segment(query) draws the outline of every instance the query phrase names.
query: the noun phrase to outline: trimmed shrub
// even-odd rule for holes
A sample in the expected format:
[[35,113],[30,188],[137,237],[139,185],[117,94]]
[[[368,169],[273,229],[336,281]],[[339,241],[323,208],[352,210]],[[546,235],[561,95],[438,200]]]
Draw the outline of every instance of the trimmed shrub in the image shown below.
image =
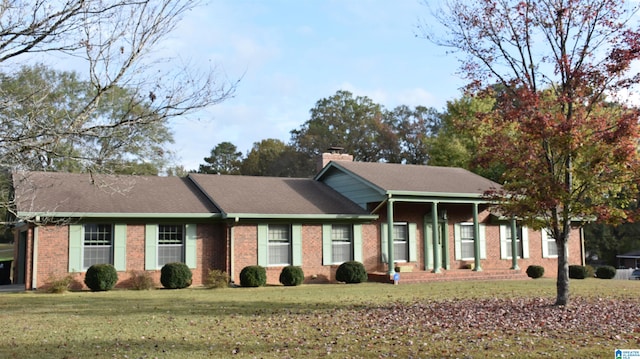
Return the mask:
[[180,289],[185,288],[190,286],[192,282],[192,273],[188,266],[184,263],[178,262],[174,262],[165,264],[161,269],[161,276],[160,281],[164,288],[171,289]]
[[536,279],[542,277],[544,274],[544,267],[537,265],[529,265],[526,271],[526,274],[531,278]]
[[279,282],[285,286],[297,286],[303,283],[304,279],[304,273],[300,266],[285,266],[280,273]]
[[616,270],[614,267],[610,266],[601,266],[596,269],[596,274],[597,278],[606,279],[610,279],[614,278],[616,274]]
[[366,282],[368,278],[364,265],[360,262],[356,261],[348,261],[341,264],[338,268],[336,272],[336,280],[340,282],[344,282],[349,284],[356,283]]
[[206,287],[210,289],[219,288],[225,288],[229,286],[230,276],[225,272],[220,270],[216,270],[210,269],[204,283]]
[[266,270],[264,267],[257,265],[249,266],[243,268],[240,273],[240,285],[243,287],[258,287],[266,285]]
[[110,264],[96,264],[89,267],[85,275],[84,282],[91,291],[106,291],[110,290],[114,287],[118,280],[117,272],[114,266]]
[[569,278],[574,279],[585,279],[587,276],[587,272],[586,267],[579,265],[570,265],[569,268]]
[[145,271],[130,271],[130,278],[131,288],[137,290],[147,290],[154,289],[155,285],[152,278],[150,273]]

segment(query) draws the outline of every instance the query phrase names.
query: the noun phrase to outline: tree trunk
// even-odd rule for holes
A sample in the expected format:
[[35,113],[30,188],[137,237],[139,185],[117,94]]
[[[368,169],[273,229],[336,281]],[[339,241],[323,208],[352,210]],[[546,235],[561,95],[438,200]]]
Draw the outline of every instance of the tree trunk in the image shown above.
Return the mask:
[[556,283],[557,291],[557,295],[555,305],[567,305],[569,297],[569,281],[568,248],[567,243],[569,235],[568,233],[556,240],[557,250],[558,254],[557,261],[557,279]]

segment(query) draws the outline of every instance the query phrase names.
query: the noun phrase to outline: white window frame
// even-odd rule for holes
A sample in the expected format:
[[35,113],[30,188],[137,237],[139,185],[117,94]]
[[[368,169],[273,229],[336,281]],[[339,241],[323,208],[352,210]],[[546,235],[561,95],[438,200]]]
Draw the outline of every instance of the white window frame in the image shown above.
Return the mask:
[[[331,224],[331,244],[332,248],[331,253],[332,253],[331,264],[340,264],[354,259],[354,229],[352,224]],[[341,247],[348,247],[349,258],[336,258],[336,253],[341,252],[336,250],[337,248],[345,249]],[[347,237],[339,236],[338,229],[347,229]]]
[[[512,259],[512,257],[509,253],[511,250],[511,224],[501,224],[500,227],[501,259]],[[518,242],[519,242],[519,249],[521,252],[521,256],[519,253],[518,258],[523,259],[529,258],[528,228],[529,227],[517,225],[517,230],[519,234]]]
[[[471,222],[464,222],[459,224],[460,226],[460,246],[461,260],[475,260],[474,252],[475,254],[475,233],[474,224]],[[466,246],[471,246],[471,257],[465,257],[463,248]],[[470,228],[472,236],[469,238],[463,236],[463,228]]]
[[557,248],[557,244],[555,243],[555,239],[551,234],[549,229],[545,228],[541,229],[542,242],[542,252],[543,258],[558,258]]
[[[410,248],[409,241],[409,233],[410,227],[408,222],[394,222],[393,234],[394,258],[394,262],[399,262],[404,263],[409,262],[410,258],[409,255]],[[404,228],[404,236],[398,236],[396,229],[400,228]],[[399,252],[401,252],[397,250],[398,245],[403,247],[402,255],[404,258],[400,259]]]
[[[97,264],[114,264],[114,225],[107,223],[88,223],[82,225],[82,265],[84,271],[92,265]],[[95,260],[90,263],[86,263],[87,257],[87,250],[92,248],[95,249],[102,249],[106,251],[108,248],[109,254],[109,261],[103,261]],[[109,244],[104,244],[108,240],[97,238],[99,236],[103,236],[106,234],[109,236],[108,241]],[[108,228],[108,231],[105,231],[104,228]],[[88,230],[90,229],[96,229],[94,230]]]
[[[267,254],[267,260],[268,266],[286,266],[291,265],[292,261],[292,229],[291,225],[285,224],[269,224],[267,232],[268,232],[267,247],[268,247]],[[278,248],[283,249],[279,247],[287,247],[288,258],[287,262],[272,262],[271,255],[273,249]],[[286,237],[275,238],[274,235],[276,234],[275,229],[283,229],[286,228]]]
[[[186,233],[186,229],[184,225],[174,224],[159,224],[157,231],[157,264],[159,268],[168,263],[177,262],[185,263],[185,251]],[[168,249],[171,248],[179,248],[180,258],[176,258],[169,260],[163,260],[160,253],[164,249]],[[162,231],[163,227],[174,227],[176,231]],[[178,238],[161,238],[161,237],[170,235],[176,233]],[[166,242],[168,243],[161,243]]]

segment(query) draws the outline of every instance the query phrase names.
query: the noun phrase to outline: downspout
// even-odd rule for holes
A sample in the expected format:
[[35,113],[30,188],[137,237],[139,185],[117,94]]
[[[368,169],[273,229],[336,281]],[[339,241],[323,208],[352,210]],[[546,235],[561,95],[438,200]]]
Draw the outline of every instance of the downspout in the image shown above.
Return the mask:
[[394,261],[394,239],[393,241],[394,219],[393,206],[394,202],[390,194],[387,203],[387,254],[388,270],[388,274],[391,276],[395,274]]
[[31,289],[36,291],[37,287],[37,273],[38,265],[37,267],[38,259],[38,238],[39,226],[34,226],[33,231],[33,237],[32,260],[32,271],[31,269],[32,278]]

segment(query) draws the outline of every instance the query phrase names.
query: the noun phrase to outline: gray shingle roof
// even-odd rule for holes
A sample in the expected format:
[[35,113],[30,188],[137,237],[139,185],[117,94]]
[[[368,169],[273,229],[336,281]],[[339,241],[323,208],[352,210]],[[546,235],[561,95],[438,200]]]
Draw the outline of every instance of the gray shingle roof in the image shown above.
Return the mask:
[[227,213],[274,214],[308,215],[331,214],[364,215],[368,214],[364,210],[323,183],[311,179],[246,176],[218,175],[190,174],[189,176],[202,190],[206,192],[221,210]]
[[220,213],[196,187],[186,178],[174,177],[140,176],[121,176],[97,174],[77,174],[53,172],[18,172],[13,175],[17,210],[23,213],[70,213],[87,214],[106,213],[113,214],[117,213],[164,214],[178,213],[187,214]]
[[399,191],[431,193],[483,194],[488,190],[501,188],[499,184],[461,168],[414,165],[408,165],[389,163],[351,162],[339,161],[331,164],[343,168],[385,191]]

